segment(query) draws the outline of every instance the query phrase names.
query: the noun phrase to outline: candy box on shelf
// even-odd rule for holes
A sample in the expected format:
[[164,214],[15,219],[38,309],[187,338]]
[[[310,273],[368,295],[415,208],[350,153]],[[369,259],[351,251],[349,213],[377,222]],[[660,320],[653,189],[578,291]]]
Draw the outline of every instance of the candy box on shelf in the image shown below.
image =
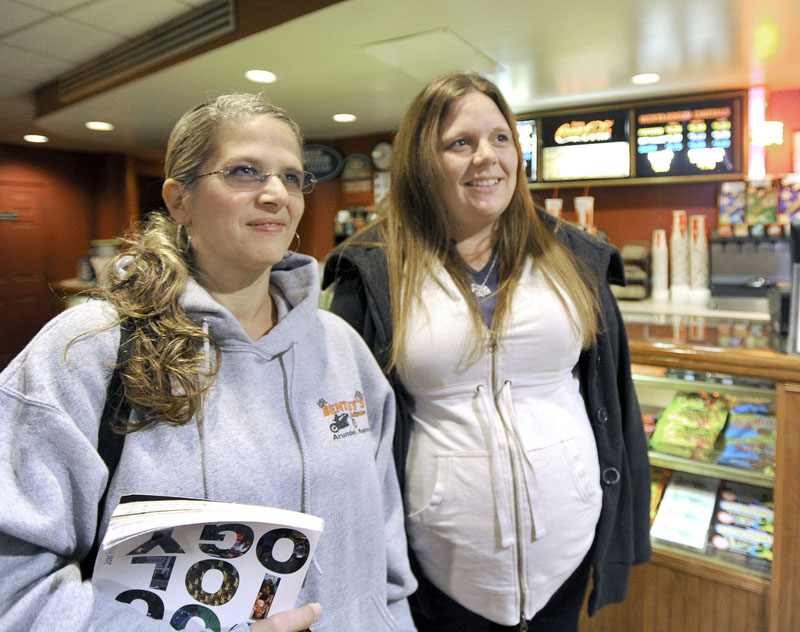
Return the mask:
[[779,211],[778,218],[779,222],[788,224],[797,219],[800,219],[800,174],[791,174],[781,179],[779,194]]
[[746,183],[743,181],[722,182],[718,195],[718,225],[727,225],[740,223],[744,223],[745,219],[746,195]]
[[747,183],[746,194],[745,222],[749,225],[771,224],[777,221],[778,203],[778,190],[771,180],[756,180]]
[[724,435],[724,441],[720,456],[717,460],[717,464],[760,472],[774,477],[776,461],[777,420],[775,413],[775,404],[772,400],[761,398],[744,398],[733,396],[728,399],[729,415]]
[[764,571],[769,571],[773,557],[774,507],[771,491],[738,483],[723,481],[720,487],[714,512],[709,540],[710,545],[709,549],[715,556]]
[[715,505],[719,485],[719,481],[705,477],[692,475],[682,472],[672,472],[669,476],[651,526],[651,537],[663,542],[704,552],[708,547],[708,532]]

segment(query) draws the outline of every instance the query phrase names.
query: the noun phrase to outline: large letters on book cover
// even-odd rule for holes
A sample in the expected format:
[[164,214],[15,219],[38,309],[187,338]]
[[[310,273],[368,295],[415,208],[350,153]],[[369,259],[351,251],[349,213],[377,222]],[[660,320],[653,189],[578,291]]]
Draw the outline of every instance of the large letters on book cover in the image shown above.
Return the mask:
[[98,589],[156,619],[167,620],[176,629],[206,628],[222,632],[239,622],[251,622],[293,607],[324,524],[322,519],[302,513],[245,504],[168,499],[122,502],[112,516],[95,565],[93,582]]

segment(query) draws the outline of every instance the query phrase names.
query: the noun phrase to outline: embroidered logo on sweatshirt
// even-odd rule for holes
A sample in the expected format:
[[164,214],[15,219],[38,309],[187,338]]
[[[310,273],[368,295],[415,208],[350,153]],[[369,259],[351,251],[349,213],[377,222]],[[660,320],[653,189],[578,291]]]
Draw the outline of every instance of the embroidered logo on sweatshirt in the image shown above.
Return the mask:
[[367,422],[366,418],[360,421],[359,418],[367,415],[366,404],[362,393],[356,391],[352,399],[343,400],[333,403],[328,403],[325,399],[321,399],[317,402],[329,427],[333,440],[338,440],[364,433],[371,432],[368,423],[359,428],[359,421]]

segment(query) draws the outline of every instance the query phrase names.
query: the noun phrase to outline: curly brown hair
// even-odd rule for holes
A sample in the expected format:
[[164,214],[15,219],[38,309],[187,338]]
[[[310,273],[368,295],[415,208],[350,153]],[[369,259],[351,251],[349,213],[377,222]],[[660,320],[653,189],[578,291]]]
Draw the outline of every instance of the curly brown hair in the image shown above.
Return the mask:
[[[164,212],[154,212],[133,235],[126,239],[126,247],[109,266],[111,273],[95,294],[115,308],[119,317],[114,325],[128,319],[134,326],[130,341],[130,354],[119,367],[127,399],[139,420],[123,420],[119,432],[131,432],[163,422],[179,425],[188,423],[200,409],[203,395],[212,385],[218,373],[221,355],[219,345],[182,308],[179,299],[190,278],[197,275],[190,246],[180,225]],[[227,125],[233,125],[256,116],[269,116],[288,125],[302,147],[302,136],[297,125],[284,110],[266,101],[261,95],[235,93],[220,96],[185,113],[173,128],[168,143],[165,160],[165,177],[177,180],[187,189],[193,186],[202,166],[214,152],[217,138]]]

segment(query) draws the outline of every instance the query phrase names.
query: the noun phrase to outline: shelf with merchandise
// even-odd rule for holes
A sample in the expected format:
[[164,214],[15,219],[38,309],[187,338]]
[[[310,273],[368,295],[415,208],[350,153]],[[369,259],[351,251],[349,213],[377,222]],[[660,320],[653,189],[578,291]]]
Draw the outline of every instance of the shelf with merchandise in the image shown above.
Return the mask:
[[721,567],[750,576],[770,579],[774,554],[774,502],[772,489],[687,472],[683,470],[662,470],[654,468],[651,505],[651,539],[655,550],[665,550],[677,555],[683,554],[697,565],[704,564],[710,569]]
[[[649,453],[651,464],[664,468],[770,488],[774,487],[774,432],[776,424],[774,409],[776,394],[774,381],[690,371],[678,371],[661,367],[647,367],[636,365],[633,369],[634,383],[643,413],[653,424],[681,397],[686,398],[693,394],[712,400],[718,399],[724,417],[711,446],[688,446],[684,443],[673,445],[667,441],[653,442]],[[735,420],[744,419],[741,414],[728,416],[728,404],[739,406],[748,401],[757,402],[770,413],[758,417],[771,423],[761,431],[761,438],[754,429],[747,432],[748,437],[737,444],[733,443],[735,436],[744,434],[740,427],[734,426]],[[755,452],[742,456],[751,458],[728,458],[736,446]],[[756,454],[763,456],[768,452],[773,459],[755,458]],[[685,414],[700,414],[690,410]]]
[[651,450],[648,453],[651,465],[665,469],[678,471],[725,480],[744,483],[770,489],[774,488],[774,476],[766,474],[709,462],[705,462]]
[[739,586],[745,585],[754,592],[764,592],[768,589],[771,573],[753,569],[746,573],[742,573],[742,565],[720,559],[715,561],[714,565],[709,565],[709,556],[704,553],[700,553],[659,541],[652,541],[653,549],[661,559],[671,560],[677,568],[684,568],[688,564],[692,565],[694,569],[702,569],[698,574],[705,575],[712,580]]

